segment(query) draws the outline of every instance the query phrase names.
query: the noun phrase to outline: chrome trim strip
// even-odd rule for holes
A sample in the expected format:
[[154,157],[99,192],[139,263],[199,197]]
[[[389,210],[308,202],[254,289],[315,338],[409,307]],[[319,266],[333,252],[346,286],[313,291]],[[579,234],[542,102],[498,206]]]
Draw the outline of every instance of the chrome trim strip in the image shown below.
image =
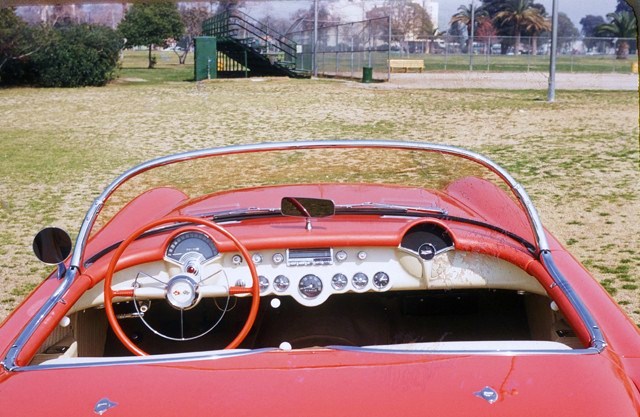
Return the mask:
[[19,335],[9,350],[5,358],[1,363],[4,368],[9,371],[17,370],[18,366],[16,363],[18,356],[22,348],[33,334],[35,330],[42,322],[58,302],[65,302],[62,298],[74,280],[77,273],[76,269],[69,269],[64,277],[62,282],[51,296],[43,305],[33,317]]
[[14,370],[18,372],[44,370],[95,367],[133,365],[145,365],[154,364],[177,363],[205,360],[216,360],[226,358],[250,355],[269,352],[280,350],[276,348],[263,348],[252,350],[239,350],[199,352],[195,354],[186,356],[183,354],[171,354],[139,357],[141,356],[124,357],[115,357],[111,360],[90,360],[80,360],[73,364],[73,360],[63,363],[56,363],[24,366]]
[[257,144],[253,145],[240,145],[207,149],[182,153],[159,158],[145,162],[125,172],[115,179],[94,201],[86,214],[77,237],[69,269],[62,283],[22,331],[8,352],[1,365],[6,369],[12,371],[19,369],[16,363],[17,358],[24,345],[57,303],[63,301],[62,297],[80,271],[85,249],[91,229],[106,200],[126,181],[150,169],[187,160],[216,156],[267,151],[342,148],[371,148],[416,150],[436,152],[463,157],[479,164],[492,171],[507,183],[527,214],[528,220],[534,234],[538,251],[542,256],[543,264],[547,270],[555,279],[585,322],[590,333],[592,345],[599,352],[607,346],[597,325],[581,301],[555,266],[541,221],[537,212],[524,188],[504,169],[489,159],[474,152],[450,146],[426,143],[383,140],[333,140],[331,141],[307,141]]
[[604,336],[595,320],[575,291],[570,285],[564,276],[557,267],[550,251],[545,251],[541,253],[541,262],[554,281],[565,295],[571,304],[576,310],[585,325],[590,336],[590,346],[600,352],[607,346]]
[[565,349],[533,350],[528,350],[524,349],[520,350],[425,350],[385,349],[349,346],[327,346],[326,348],[330,349],[353,352],[370,353],[410,354],[425,355],[448,355],[499,356],[534,355],[582,355],[587,354],[591,355],[600,353],[600,350],[593,347],[578,349]]

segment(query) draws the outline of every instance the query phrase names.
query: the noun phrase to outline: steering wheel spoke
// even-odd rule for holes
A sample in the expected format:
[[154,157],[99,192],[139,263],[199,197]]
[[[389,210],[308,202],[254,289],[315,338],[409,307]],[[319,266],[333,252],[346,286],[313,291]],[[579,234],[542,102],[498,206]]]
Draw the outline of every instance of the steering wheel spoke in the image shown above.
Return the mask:
[[148,287],[141,287],[133,289],[133,296],[137,299],[166,299],[167,291],[166,287],[163,288],[147,286]]
[[112,290],[110,294],[111,296],[111,301],[115,298],[133,298],[134,296],[134,291],[136,291],[132,288],[128,289],[126,289]]
[[229,288],[229,294],[232,295],[250,294],[254,291],[252,287],[247,287],[233,286]]

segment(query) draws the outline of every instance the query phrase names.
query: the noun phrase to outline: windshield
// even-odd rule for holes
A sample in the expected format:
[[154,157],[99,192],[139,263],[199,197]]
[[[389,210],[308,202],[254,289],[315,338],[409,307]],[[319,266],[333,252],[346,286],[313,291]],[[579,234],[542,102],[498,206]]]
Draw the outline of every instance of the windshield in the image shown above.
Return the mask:
[[[474,161],[467,155],[453,155],[440,149],[428,149],[426,144],[405,144],[408,148],[398,149],[388,146],[394,142],[343,142],[313,142],[315,148],[307,149],[302,143],[281,145],[272,150],[269,146],[222,150],[220,155],[201,158],[202,154],[195,154],[178,162],[146,170],[124,182],[107,200],[92,230],[92,236],[100,235],[99,231],[117,213],[137,196],[158,187],[171,187],[183,193],[174,204],[185,208],[180,214],[206,216],[232,211],[240,212],[259,209],[278,209],[281,202],[277,199],[254,199],[246,203],[228,191],[241,190],[282,185],[339,183],[344,184],[375,184],[388,186],[383,193],[364,187],[356,192],[332,197],[337,208],[411,208],[487,224],[518,237],[534,246],[536,242],[526,211],[503,178],[504,174],[488,169],[484,160]],[[100,239],[101,247],[91,248],[95,251],[125,238],[127,231],[109,233],[108,239]],[[320,190],[308,187],[299,189],[303,194],[295,197],[328,198]],[[168,204],[166,213],[159,207],[159,215],[167,215],[174,207]]]

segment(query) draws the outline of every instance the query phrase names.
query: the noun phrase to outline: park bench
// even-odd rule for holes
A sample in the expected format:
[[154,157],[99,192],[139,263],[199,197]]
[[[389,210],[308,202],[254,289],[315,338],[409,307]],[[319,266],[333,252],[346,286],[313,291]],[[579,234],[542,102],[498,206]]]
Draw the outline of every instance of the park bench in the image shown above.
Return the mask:
[[409,69],[415,69],[421,72],[424,68],[424,61],[419,59],[389,59],[389,64],[391,72],[395,72],[393,71],[396,70],[404,69],[404,72],[408,72]]

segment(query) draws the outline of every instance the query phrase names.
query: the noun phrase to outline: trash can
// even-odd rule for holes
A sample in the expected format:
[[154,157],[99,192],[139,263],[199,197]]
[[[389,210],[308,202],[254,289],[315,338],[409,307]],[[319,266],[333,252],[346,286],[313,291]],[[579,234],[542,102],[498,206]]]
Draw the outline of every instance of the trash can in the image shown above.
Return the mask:
[[371,83],[373,80],[373,71],[372,67],[363,67],[363,71],[362,82],[365,83]]

